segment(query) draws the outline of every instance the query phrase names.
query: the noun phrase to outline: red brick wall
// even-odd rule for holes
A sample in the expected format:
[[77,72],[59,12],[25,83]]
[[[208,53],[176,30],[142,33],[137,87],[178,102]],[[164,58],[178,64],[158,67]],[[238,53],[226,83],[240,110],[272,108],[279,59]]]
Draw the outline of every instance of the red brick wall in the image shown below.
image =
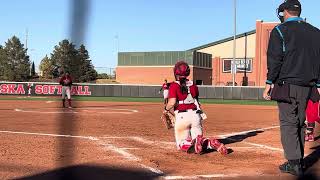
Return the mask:
[[265,84],[267,72],[267,52],[269,37],[270,33],[272,30],[278,23],[264,23],[260,21],[257,21],[256,24],[257,35],[256,36],[256,58],[258,63],[256,64],[256,68],[257,72],[259,72],[256,77],[257,86],[264,86]]
[[[223,70],[223,60],[219,57],[215,57],[213,60],[214,68],[213,66],[212,77],[213,77],[212,82],[213,85],[222,86],[220,85],[225,85],[229,82],[232,82],[233,78],[231,73],[224,73]],[[256,66],[255,64],[257,63],[255,59],[256,58],[253,58],[252,63],[252,72],[247,72],[248,82],[249,80],[249,86],[253,86],[256,85],[256,80],[257,72],[255,68]],[[238,72],[235,77],[235,82],[236,82],[238,86],[243,84],[242,83],[244,74],[244,72]]]
[[[123,84],[151,84],[158,85],[163,83],[165,78],[169,81],[174,81],[173,68],[174,67],[121,67],[121,66],[116,68],[116,78],[117,82],[119,82]],[[207,85],[211,85],[212,83],[211,79],[212,73],[212,69],[206,69],[190,66],[190,71],[191,69],[190,75],[188,78],[191,80],[203,80],[203,84]]]
[[202,80],[203,81],[203,85],[212,85],[212,69],[201,68],[195,67],[193,68],[194,72],[193,73],[194,81],[198,80]]
[[[166,79],[170,82],[175,80],[174,78],[173,71],[173,67],[124,67],[118,66],[116,69],[116,81],[121,83],[124,84],[143,84],[162,85],[164,81],[164,79]],[[191,66],[190,68],[191,70],[189,78],[191,80],[193,80],[193,67]]]
[[172,68],[173,67],[117,67],[116,70],[116,81],[125,84],[153,84],[155,85],[164,83],[164,79],[166,79],[169,81],[173,80],[174,78],[172,74],[173,73]]

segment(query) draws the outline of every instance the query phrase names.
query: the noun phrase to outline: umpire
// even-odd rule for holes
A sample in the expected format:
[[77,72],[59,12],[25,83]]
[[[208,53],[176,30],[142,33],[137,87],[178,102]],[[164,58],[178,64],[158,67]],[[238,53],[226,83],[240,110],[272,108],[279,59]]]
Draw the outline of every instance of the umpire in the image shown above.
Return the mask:
[[267,65],[268,69],[266,87],[263,96],[266,100],[274,100],[278,101],[281,137],[281,140],[284,151],[284,156],[288,161],[279,166],[280,172],[289,173],[298,176],[303,175],[304,139],[305,133],[305,113],[307,102],[312,86],[316,85],[320,90],[320,30],[307,23],[300,17],[301,11],[301,3],[297,0],[287,0],[278,7],[278,16],[282,23],[276,27],[271,31],[267,54]]

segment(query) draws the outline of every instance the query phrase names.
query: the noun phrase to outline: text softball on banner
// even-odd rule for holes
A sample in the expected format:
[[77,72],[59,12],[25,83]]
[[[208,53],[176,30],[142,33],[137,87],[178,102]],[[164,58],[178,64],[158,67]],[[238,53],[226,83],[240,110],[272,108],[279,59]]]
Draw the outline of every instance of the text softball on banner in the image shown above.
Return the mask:
[[[31,94],[40,95],[61,95],[62,91],[62,86],[60,85],[51,85],[35,84],[31,83],[19,84],[13,84],[7,83],[9,84],[0,84],[0,94],[17,95],[33,95]],[[79,85],[75,85],[71,87],[71,94],[74,95],[90,96],[91,92],[89,86]]]

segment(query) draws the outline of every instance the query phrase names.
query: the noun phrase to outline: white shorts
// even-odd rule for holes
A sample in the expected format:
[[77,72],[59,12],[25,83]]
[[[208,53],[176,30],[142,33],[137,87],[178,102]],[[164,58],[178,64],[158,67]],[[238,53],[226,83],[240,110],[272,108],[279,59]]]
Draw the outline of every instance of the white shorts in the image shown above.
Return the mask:
[[167,90],[163,90],[163,98],[166,99],[168,98],[168,95],[169,91]]
[[186,112],[182,112],[178,113],[178,111],[175,111],[175,117],[176,119],[174,128],[177,147],[179,150],[179,145],[184,142],[185,142],[186,139],[195,139],[198,135],[202,135],[203,133],[202,127],[202,123],[200,115],[193,110],[189,110]]
[[68,99],[71,99],[71,91],[69,86],[62,86],[62,99],[66,98],[65,97],[66,95]]

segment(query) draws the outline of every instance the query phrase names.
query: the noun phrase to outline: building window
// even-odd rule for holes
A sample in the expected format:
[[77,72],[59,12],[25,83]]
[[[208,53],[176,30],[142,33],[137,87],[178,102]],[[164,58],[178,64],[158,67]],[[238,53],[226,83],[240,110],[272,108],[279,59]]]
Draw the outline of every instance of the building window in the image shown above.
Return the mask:
[[[237,72],[244,72],[246,69],[246,72],[252,72],[252,58],[246,59],[246,60],[243,58],[237,58],[236,60],[235,58],[235,63],[237,68]],[[229,59],[222,59],[223,61],[223,73],[231,73],[231,66],[233,59],[231,58],[227,58]]]

